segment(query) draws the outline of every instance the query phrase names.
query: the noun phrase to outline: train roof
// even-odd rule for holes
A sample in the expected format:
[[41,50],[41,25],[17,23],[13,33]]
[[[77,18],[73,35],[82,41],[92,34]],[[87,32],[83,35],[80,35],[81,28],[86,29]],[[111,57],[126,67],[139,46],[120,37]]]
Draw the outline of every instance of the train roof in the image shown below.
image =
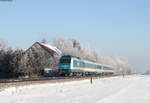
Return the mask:
[[[70,57],[72,57],[79,60],[89,63],[95,64],[96,65],[100,65],[104,67],[105,69],[105,67],[108,68],[113,68],[113,66],[109,65],[107,65],[99,63],[92,61],[81,59],[80,57],[72,56]],[[68,54],[68,56],[69,56],[69,55]]]

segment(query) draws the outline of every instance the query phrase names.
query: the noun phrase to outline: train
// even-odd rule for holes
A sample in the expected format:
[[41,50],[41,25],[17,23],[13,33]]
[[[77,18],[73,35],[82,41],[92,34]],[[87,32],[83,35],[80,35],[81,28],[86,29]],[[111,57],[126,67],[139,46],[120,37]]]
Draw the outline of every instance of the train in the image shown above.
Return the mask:
[[84,76],[87,75],[113,75],[114,73],[113,66],[100,64],[101,63],[91,62],[93,61],[84,60],[79,57],[67,55],[66,56],[62,56],[60,59],[59,64],[59,74],[61,75],[68,76],[77,75],[75,76],[80,75]]

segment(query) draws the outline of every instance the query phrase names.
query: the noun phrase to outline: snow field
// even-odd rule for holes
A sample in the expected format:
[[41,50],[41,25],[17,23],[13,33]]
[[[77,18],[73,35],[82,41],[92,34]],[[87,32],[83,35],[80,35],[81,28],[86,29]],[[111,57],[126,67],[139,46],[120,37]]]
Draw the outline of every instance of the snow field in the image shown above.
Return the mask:
[[93,84],[90,84],[90,79],[79,81],[68,82],[60,83],[50,83],[37,85],[33,85],[20,87],[15,87],[9,88],[1,92],[0,93],[0,103],[150,103],[150,76],[125,76],[124,79],[121,75],[117,77],[113,77],[96,79],[93,80]]

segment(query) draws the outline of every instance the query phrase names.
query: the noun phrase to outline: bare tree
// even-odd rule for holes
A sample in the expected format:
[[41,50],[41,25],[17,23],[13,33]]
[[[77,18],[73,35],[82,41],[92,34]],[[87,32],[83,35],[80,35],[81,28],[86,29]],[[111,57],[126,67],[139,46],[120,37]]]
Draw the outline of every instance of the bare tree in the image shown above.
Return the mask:
[[[58,56],[52,57],[47,51],[43,50],[40,45],[36,44],[32,46],[26,51],[20,50],[22,49],[17,49],[13,50],[12,48],[8,47],[4,41],[0,40],[0,77],[15,77],[28,75],[29,76],[41,76],[43,72],[44,68],[50,67],[53,68],[58,68],[58,65],[60,56]],[[56,46],[58,49],[62,51],[62,55],[69,55],[81,57],[83,59],[92,61],[108,65],[112,65],[114,69],[116,74],[130,74],[131,72],[131,66],[124,58],[117,56],[112,56],[114,57],[108,56],[103,56],[97,51],[92,49],[91,47],[81,44],[79,40],[78,39],[66,38],[56,38],[52,40],[52,45]],[[48,43],[46,39],[43,39],[42,42],[44,43]],[[54,61],[54,57],[55,59],[57,61]]]
[[[91,48],[80,43],[79,40],[75,39],[61,38],[55,38],[52,43],[52,45],[56,46],[58,48],[62,51],[63,55],[71,55],[81,57],[83,59],[84,59],[97,62],[108,65],[112,65],[114,69],[116,74],[120,74],[122,73],[127,74],[131,73],[131,67],[125,59],[121,57],[116,56],[114,57],[106,56],[102,56],[95,50],[91,49]],[[121,72],[120,69],[120,68],[122,68]]]

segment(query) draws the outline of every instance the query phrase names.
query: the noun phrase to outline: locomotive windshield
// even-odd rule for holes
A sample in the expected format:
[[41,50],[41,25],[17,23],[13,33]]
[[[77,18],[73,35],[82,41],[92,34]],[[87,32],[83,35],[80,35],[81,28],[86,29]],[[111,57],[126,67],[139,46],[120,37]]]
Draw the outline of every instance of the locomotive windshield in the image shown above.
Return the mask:
[[66,58],[67,59],[63,58],[61,60],[60,58],[60,63],[65,64],[67,64],[71,62],[71,59],[69,57],[68,59]]

